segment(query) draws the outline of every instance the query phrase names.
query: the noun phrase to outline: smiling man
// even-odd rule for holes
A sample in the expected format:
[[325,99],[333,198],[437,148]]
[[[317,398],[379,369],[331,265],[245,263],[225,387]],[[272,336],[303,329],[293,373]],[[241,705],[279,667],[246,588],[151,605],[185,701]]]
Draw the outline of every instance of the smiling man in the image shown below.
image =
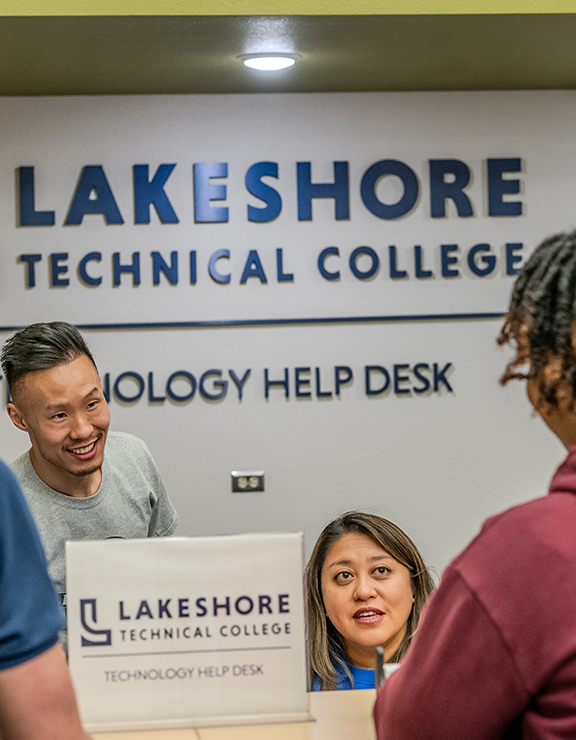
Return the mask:
[[144,443],[133,435],[109,432],[110,414],[93,357],[79,332],[72,325],[62,322],[32,324],[9,338],[2,351],[2,365],[12,398],[6,409],[14,425],[29,435],[32,448],[12,464],[36,521],[48,561],[49,571],[57,591],[65,604],[65,541],[81,539],[134,538],[171,535],[176,527],[177,515],[170,501],[155,463]]

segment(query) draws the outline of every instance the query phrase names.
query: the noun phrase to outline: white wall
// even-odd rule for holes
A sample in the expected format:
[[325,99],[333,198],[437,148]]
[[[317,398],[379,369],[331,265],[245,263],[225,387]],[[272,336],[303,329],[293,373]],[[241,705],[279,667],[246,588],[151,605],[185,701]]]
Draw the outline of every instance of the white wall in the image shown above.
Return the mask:
[[[396,94],[2,99],[0,125],[0,329],[60,318],[79,324],[493,313],[504,313],[513,279],[504,273],[504,244],[523,242],[526,255],[545,235],[574,226],[574,93],[520,93]],[[225,399],[209,402],[197,394],[186,404],[111,401],[113,428],[136,433],[148,442],[181,516],[180,534],[208,534],[271,530],[304,530],[309,550],[323,525],[343,510],[362,507],[385,515],[406,529],[438,572],[477,531],[484,517],[542,493],[564,451],[531,411],[519,382],[502,389],[497,382],[510,352],[495,346],[501,318],[466,320],[406,321],[235,327],[85,330],[101,371],[115,379],[121,372],[154,373],[155,393],[160,396],[170,373],[186,369],[198,379],[208,369],[251,371],[241,402],[231,382]],[[401,219],[387,221],[374,217],[360,202],[359,181],[370,164],[389,157],[407,163],[418,176],[422,195],[414,209]],[[435,393],[366,397],[363,366],[428,363],[449,364],[449,386]],[[312,161],[313,181],[331,181],[333,160],[350,162],[350,219],[336,222],[332,200],[314,201],[312,222],[297,221],[295,161]],[[445,218],[430,218],[428,159],[460,159],[473,170],[468,192],[475,216],[460,219],[451,205]],[[83,165],[103,165],[125,223],[107,226],[101,215],[87,215],[80,226],[62,226]],[[153,212],[150,225],[133,223],[132,165],[149,163],[151,175],[160,163],[178,163],[165,188],[181,223],[161,225]],[[228,188],[229,223],[194,223],[191,168],[194,162],[228,162]],[[522,216],[490,218],[486,209],[486,158],[521,158],[521,193],[503,199],[522,202]],[[244,173],[252,163],[269,160],[279,163],[280,179],[266,181],[282,192],[283,210],[273,223],[248,223],[245,204],[262,205],[244,189]],[[20,166],[35,166],[37,210],[55,210],[55,226],[16,228],[14,171]],[[333,368],[339,364],[353,368],[354,379],[337,398],[315,398],[312,370],[312,398],[294,398],[294,367],[322,368],[322,390],[333,390]],[[151,285],[150,250],[180,251],[180,284]],[[370,245],[382,259],[379,273],[370,281],[357,280],[346,267],[348,254],[359,245]],[[142,253],[141,285],[135,288],[125,275],[119,287],[111,287],[111,254],[116,250],[126,263],[134,250]],[[466,253],[473,244],[488,242],[499,261],[492,275],[478,278],[466,265]],[[230,493],[231,469],[264,469],[266,492],[240,495]],[[28,448],[26,438],[2,415],[0,422],[1,455],[9,461]],[[341,281],[326,282],[315,265],[320,250],[332,244],[341,247]],[[207,275],[206,262],[215,249],[230,249],[231,284],[219,285]],[[69,287],[48,287],[48,254],[67,251]],[[79,259],[95,249],[103,254],[102,262],[90,264],[90,271],[103,277],[102,286],[87,288],[74,274]],[[459,244],[460,277],[440,278],[440,244]],[[249,249],[257,249],[269,280],[265,286],[256,278],[238,284]],[[263,368],[277,379],[290,367],[290,399],[276,388],[264,399]],[[24,265],[16,261],[19,254],[42,254],[34,287],[26,287]],[[413,245],[421,245],[435,278],[419,280],[414,276]],[[410,277],[391,280],[386,256],[392,243]],[[198,251],[198,283],[191,287],[183,270],[190,249]],[[294,282],[276,282],[275,249],[283,248],[286,271],[294,272]],[[403,190],[389,178],[377,191],[390,204]],[[121,387],[126,395],[135,387],[127,380]],[[336,270],[337,257],[325,264]]]

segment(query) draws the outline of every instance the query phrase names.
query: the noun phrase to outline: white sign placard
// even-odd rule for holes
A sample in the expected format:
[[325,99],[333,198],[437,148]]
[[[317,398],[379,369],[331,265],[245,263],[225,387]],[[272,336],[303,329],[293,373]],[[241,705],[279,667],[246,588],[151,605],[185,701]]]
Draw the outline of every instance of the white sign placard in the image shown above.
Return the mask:
[[307,718],[307,708],[301,534],[258,534],[214,537],[68,542],[66,547],[68,602],[69,659],[83,723],[89,730],[195,726],[249,722],[302,720]]

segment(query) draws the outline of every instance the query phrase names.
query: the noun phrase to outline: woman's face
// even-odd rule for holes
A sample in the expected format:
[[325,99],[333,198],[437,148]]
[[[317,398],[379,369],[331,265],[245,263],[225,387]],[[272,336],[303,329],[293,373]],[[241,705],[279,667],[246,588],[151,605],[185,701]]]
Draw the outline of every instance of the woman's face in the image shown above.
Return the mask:
[[321,573],[321,588],[327,616],[343,638],[348,658],[355,667],[374,669],[375,664],[374,647],[383,646],[386,660],[392,656],[401,643],[414,600],[409,569],[393,558],[368,535],[352,533],[342,536],[328,552]]

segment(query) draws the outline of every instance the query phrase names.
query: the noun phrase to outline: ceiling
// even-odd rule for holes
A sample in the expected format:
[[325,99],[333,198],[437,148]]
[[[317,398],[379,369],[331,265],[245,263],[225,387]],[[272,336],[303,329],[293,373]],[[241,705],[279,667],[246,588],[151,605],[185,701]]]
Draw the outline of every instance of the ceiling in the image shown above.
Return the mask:
[[[0,95],[45,95],[360,91],[526,89],[567,89],[576,88],[576,14],[530,15],[282,16],[0,17]],[[245,68],[236,56],[265,50],[298,52],[302,57],[294,68],[266,74]]]

